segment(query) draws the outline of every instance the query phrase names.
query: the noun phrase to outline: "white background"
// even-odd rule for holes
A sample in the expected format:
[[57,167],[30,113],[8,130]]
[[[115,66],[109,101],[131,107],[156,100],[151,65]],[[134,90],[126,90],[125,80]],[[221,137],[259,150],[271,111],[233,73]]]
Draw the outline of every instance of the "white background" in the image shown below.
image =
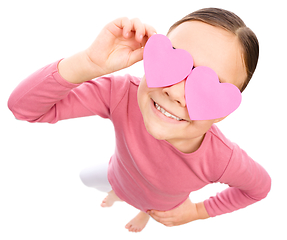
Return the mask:
[[[124,239],[234,239],[287,239],[286,232],[286,149],[286,54],[286,4],[283,0],[263,1],[222,1],[194,1],[190,0],[164,1],[147,0],[143,1],[125,0],[116,1],[84,0],[79,1],[65,0],[38,1],[34,0],[16,1],[1,1],[0,10],[1,36],[0,41],[1,80],[0,97],[1,122],[0,127],[1,144],[0,159],[0,239],[6,240],[25,239],[110,239],[115,236]],[[114,140],[113,127],[109,121],[94,117],[63,121],[56,124],[33,124],[16,120],[7,107],[7,101],[12,90],[27,76],[42,66],[71,55],[88,47],[105,24],[121,16],[132,18],[137,17],[156,28],[158,33],[165,34],[170,25],[184,16],[203,7],[218,7],[230,10],[238,14],[256,34],[260,42],[260,57],[258,67],[250,84],[243,94],[243,103],[237,111],[218,125],[227,137],[238,144],[268,171],[272,178],[272,189],[268,197],[260,202],[239,211],[203,221],[198,221],[178,227],[168,228],[152,220],[143,232],[138,234],[130,233],[123,227],[136,214],[136,210],[124,203],[116,203],[111,209],[101,209],[100,204],[105,195],[83,185],[78,176],[81,169],[98,162],[108,161],[114,150]],[[190,195],[193,202],[204,200],[225,187],[215,184]],[[128,73],[139,76],[143,75],[142,61],[119,74]]]

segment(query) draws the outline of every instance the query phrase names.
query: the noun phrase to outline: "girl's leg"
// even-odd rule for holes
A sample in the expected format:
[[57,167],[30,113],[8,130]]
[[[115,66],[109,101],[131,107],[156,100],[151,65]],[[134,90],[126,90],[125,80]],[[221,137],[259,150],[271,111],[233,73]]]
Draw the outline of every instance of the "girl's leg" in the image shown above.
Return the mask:
[[109,182],[108,181],[107,175],[108,171],[108,167],[109,163],[102,163],[104,164],[99,164],[95,166],[87,168],[86,168],[80,172],[80,177],[82,181],[86,186],[91,187],[103,192],[108,192],[112,191],[112,188]]
[[104,164],[99,164],[95,166],[87,168],[81,171],[80,176],[80,177],[82,181],[86,186],[91,187],[103,192],[107,192],[108,196],[104,199],[101,205],[103,207],[111,207],[114,203],[116,201],[121,201],[116,195],[112,189],[111,185],[109,184],[107,176],[108,168],[109,163],[102,163]]
[[[82,181],[86,186],[91,187],[103,192],[107,192],[108,196],[104,199],[101,205],[103,207],[108,207],[112,206],[115,201],[121,201],[117,196],[112,189],[111,185],[109,184],[107,176],[108,168],[109,163],[103,163],[105,164],[100,164],[96,166],[87,168],[81,171],[80,176],[80,177]],[[141,212],[127,224],[126,227],[130,232],[140,232],[146,225],[150,217],[149,215],[144,212]]]
[[114,202],[118,201],[122,201],[115,193],[113,190],[109,192],[107,197],[103,200],[101,206],[104,207],[111,207],[114,203]]

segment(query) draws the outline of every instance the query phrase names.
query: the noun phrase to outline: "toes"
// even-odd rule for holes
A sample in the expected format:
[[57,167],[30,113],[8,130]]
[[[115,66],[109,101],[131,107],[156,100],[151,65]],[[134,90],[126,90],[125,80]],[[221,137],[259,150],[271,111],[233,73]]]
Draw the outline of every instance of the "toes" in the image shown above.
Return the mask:
[[139,228],[135,227],[131,224],[128,224],[125,226],[126,230],[127,228],[129,232],[136,232],[134,233],[138,232],[141,232],[142,230],[142,228]]
[[135,232],[139,232],[142,231],[138,228],[137,228],[133,231]]
[[125,226],[126,230],[127,228],[129,232],[136,232],[136,230],[133,226],[132,224],[128,224]]
[[125,227],[126,229],[130,229],[132,226],[132,225],[128,223]]
[[106,198],[102,201],[101,206],[102,207],[106,207]]
[[136,232],[141,232],[143,230],[140,228],[136,228],[135,227],[134,232],[138,233]]

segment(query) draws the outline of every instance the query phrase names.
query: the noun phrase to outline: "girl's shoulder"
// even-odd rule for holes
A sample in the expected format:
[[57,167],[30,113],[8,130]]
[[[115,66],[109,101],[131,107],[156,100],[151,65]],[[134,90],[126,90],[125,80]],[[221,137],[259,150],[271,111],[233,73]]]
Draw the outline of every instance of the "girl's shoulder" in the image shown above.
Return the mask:
[[132,84],[133,84],[137,86],[139,86],[140,82],[141,82],[141,78],[139,77],[132,76],[130,75],[126,75]]
[[129,74],[121,75],[113,75],[111,74],[106,76],[107,78],[111,78],[115,83],[120,85],[124,85],[129,86],[127,85],[132,84],[138,86],[139,86],[141,79],[140,77],[133,76]]
[[211,136],[211,141],[213,142],[217,142],[217,144],[221,145],[231,150],[235,149],[234,148],[234,145],[221,131],[214,123],[211,128],[210,127],[209,132]]

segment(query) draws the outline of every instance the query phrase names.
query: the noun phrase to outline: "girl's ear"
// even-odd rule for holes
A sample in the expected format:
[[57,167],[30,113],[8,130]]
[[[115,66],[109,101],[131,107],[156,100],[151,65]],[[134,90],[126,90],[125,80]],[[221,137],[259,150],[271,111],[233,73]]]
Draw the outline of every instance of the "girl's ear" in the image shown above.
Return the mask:
[[226,116],[221,118],[215,119],[215,123],[217,123],[221,121],[227,117],[229,115]]

